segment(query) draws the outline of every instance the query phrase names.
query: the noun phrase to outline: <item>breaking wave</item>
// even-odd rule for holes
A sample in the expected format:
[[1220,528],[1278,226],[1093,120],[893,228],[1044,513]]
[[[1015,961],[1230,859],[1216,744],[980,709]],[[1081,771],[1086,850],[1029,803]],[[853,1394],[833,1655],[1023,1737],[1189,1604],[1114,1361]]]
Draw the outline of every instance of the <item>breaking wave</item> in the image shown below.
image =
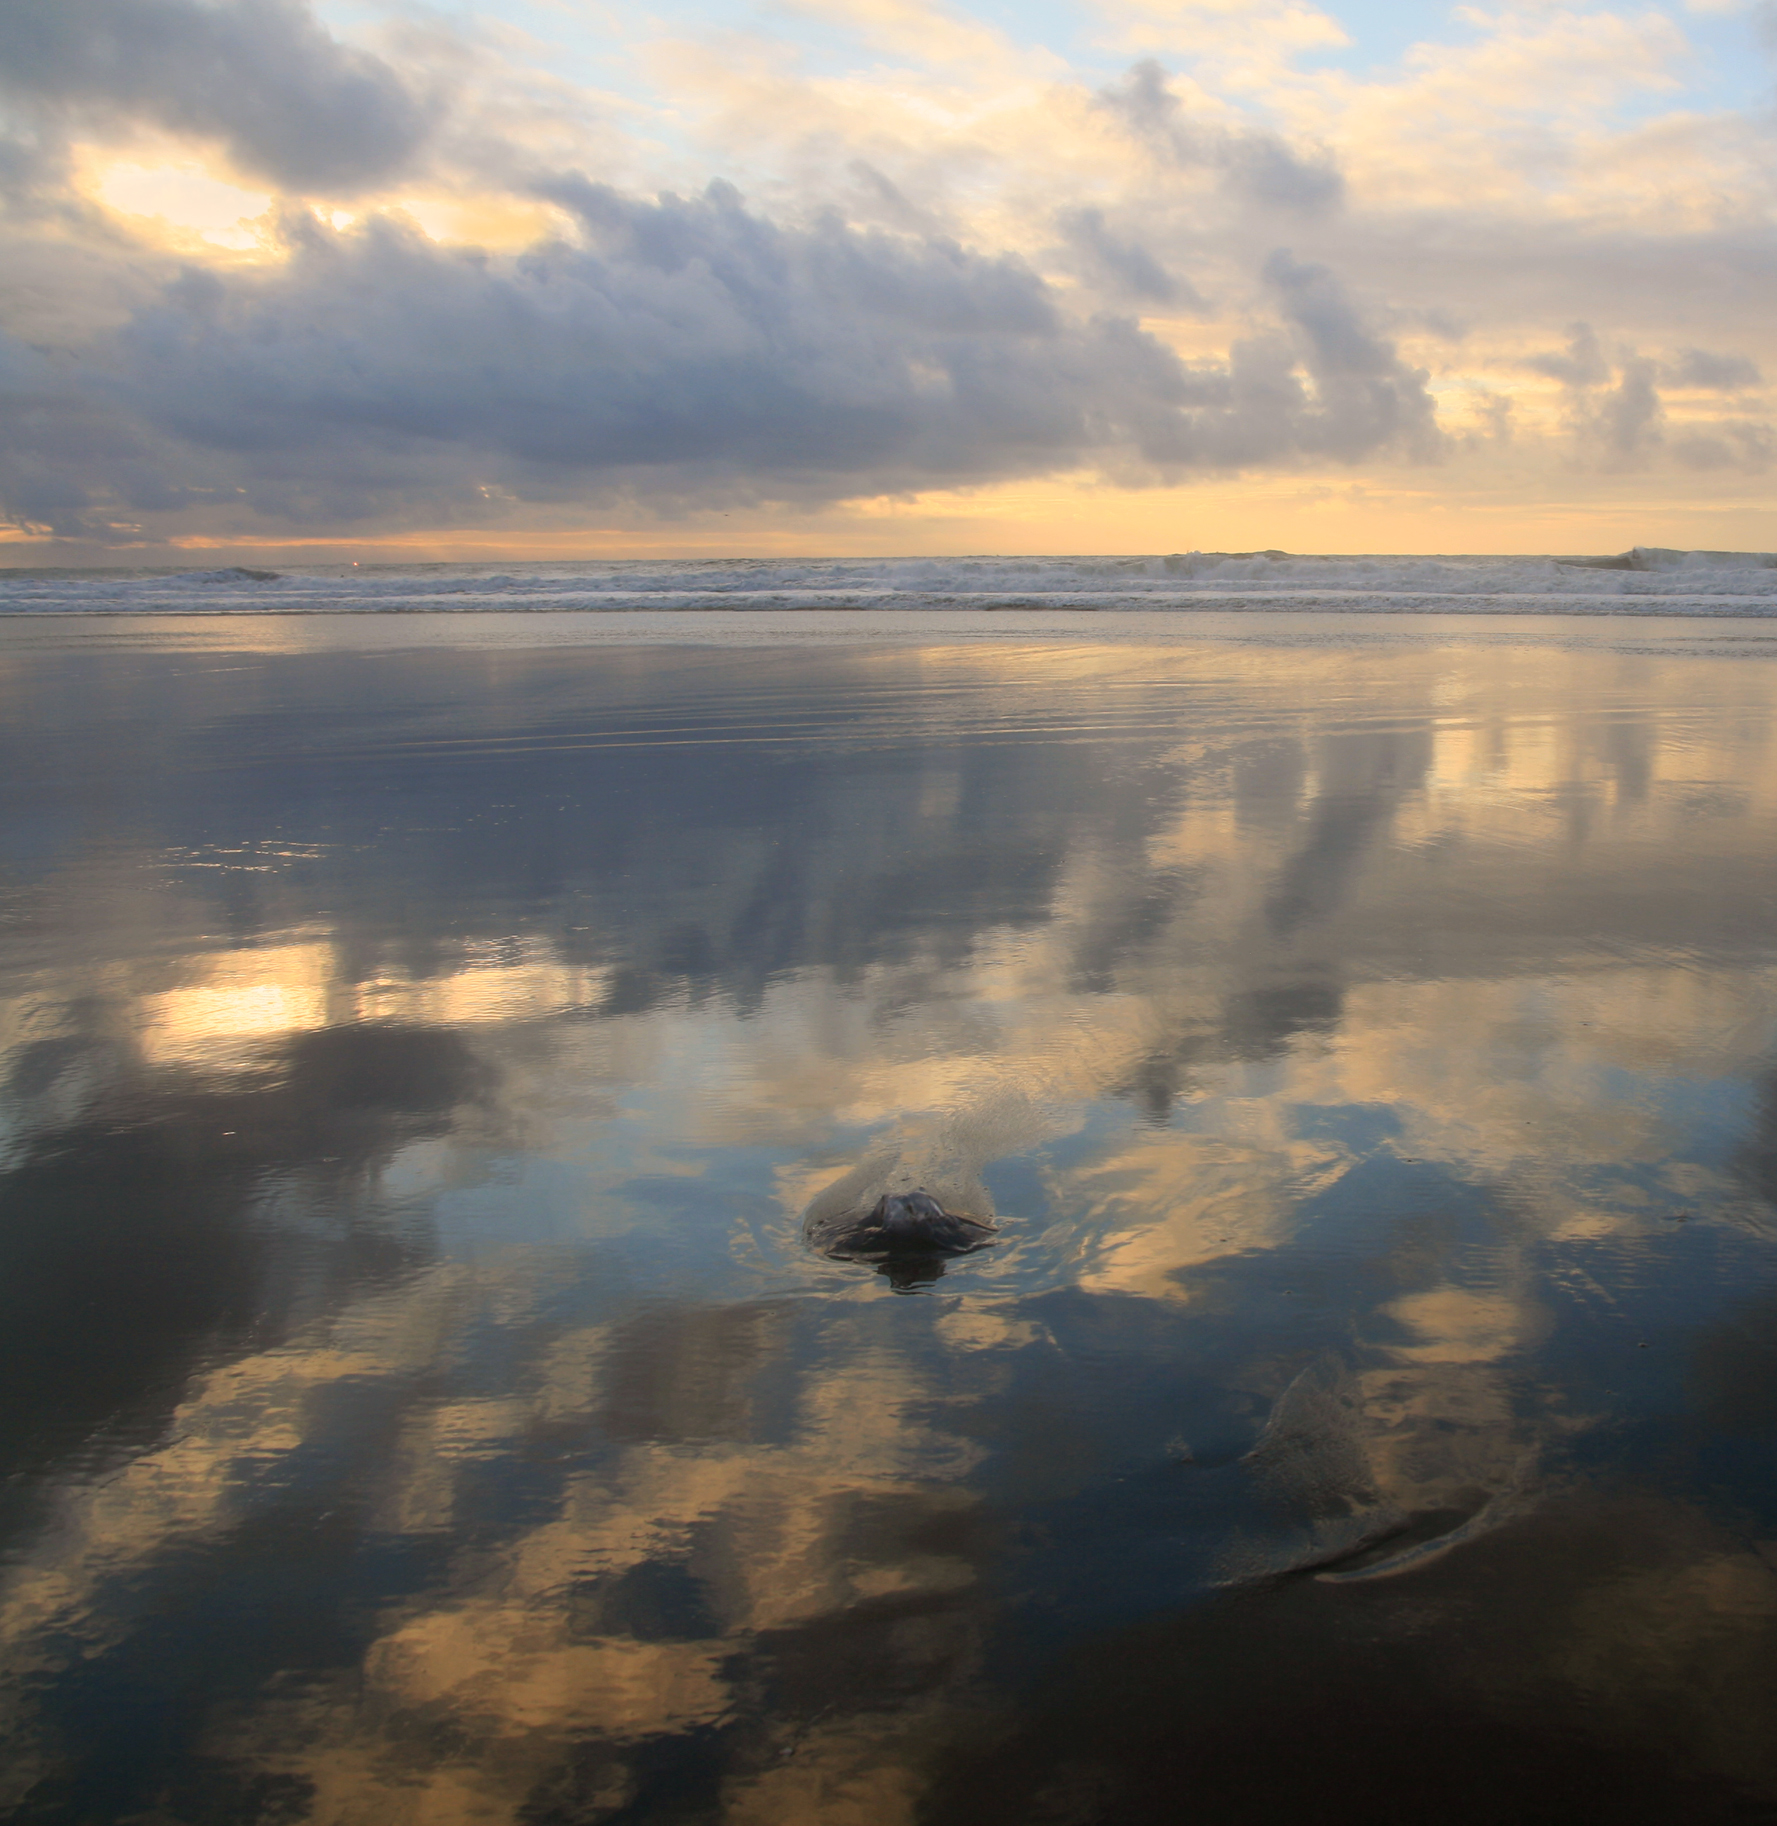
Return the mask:
[[241,565],[205,571],[36,569],[0,572],[0,613],[222,613],[877,609],[1239,610],[1264,608],[1344,612],[1777,615],[1777,555],[1640,548],[1595,558],[1516,557],[1302,556],[1279,551],[1179,553],[1146,557],[1011,557],[685,561],[543,561],[518,564],[320,565],[283,573]]

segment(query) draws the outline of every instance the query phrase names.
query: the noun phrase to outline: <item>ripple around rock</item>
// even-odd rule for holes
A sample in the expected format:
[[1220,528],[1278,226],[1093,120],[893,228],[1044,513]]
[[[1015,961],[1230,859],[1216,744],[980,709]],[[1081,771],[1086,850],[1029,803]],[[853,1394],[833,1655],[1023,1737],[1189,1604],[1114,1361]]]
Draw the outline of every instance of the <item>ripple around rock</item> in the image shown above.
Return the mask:
[[844,1213],[811,1221],[807,1234],[811,1245],[829,1257],[870,1261],[969,1254],[991,1243],[998,1229],[994,1224],[965,1214],[947,1211],[935,1198],[920,1190],[902,1194],[885,1194],[866,1210]]

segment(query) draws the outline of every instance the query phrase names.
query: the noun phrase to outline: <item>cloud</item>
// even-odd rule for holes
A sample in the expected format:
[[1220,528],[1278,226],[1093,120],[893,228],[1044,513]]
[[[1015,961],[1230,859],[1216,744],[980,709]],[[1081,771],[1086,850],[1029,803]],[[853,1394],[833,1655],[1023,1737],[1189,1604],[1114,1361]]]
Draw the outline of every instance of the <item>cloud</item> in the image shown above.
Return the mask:
[[[813,56],[791,15],[730,52],[618,37],[605,50],[612,87],[592,90],[548,46],[488,17],[409,18],[378,40],[349,40],[301,0],[20,0],[0,14],[0,176],[11,196],[0,267],[0,497],[13,524],[108,540],[481,525],[536,526],[580,506],[663,513],[971,491],[1050,473],[1141,486],[1215,472],[1444,460],[1466,477],[1538,501],[1580,448],[1595,475],[1652,460],[1702,502],[1701,470],[1765,463],[1765,229],[1748,215],[1769,135],[1726,109],[1623,122],[1612,111],[1667,77],[1679,29],[1667,20],[1473,15],[1473,46],[1420,46],[1388,70],[1286,69],[1290,50],[1259,57],[1248,16],[1196,7],[1189,31],[1109,85],[961,14],[883,0]],[[197,189],[249,173],[272,212],[220,235],[194,215]],[[1493,401],[1482,415],[1514,436],[1444,438],[1432,406],[1440,398]],[[894,70],[856,59],[858,34],[894,51]],[[945,20],[975,48],[959,69]],[[1740,395],[1717,421],[1706,395]]]
[[1659,371],[1657,363],[1645,357],[1631,356],[1624,361],[1618,386],[1605,396],[1599,405],[1595,422],[1597,431],[1611,453],[1620,458],[1634,458],[1659,439],[1663,408],[1655,383]]
[[[1749,357],[1688,348],[1666,363],[1625,349],[1613,365],[1591,325],[1581,322],[1570,326],[1567,351],[1535,354],[1521,365],[1563,383],[1570,391],[1566,427],[1609,468],[1641,465],[1664,443],[1665,408],[1660,389],[1662,385],[1699,390],[1737,392],[1759,384],[1763,376]],[[1692,419],[1671,446],[1672,456],[1684,470],[1703,471],[1733,468],[1759,474],[1772,459],[1773,435],[1769,426],[1744,419],[1713,421]],[[1615,374],[1617,385],[1598,392]]]
[[1677,361],[1666,368],[1662,377],[1672,386],[1710,390],[1732,391],[1759,384],[1763,376],[1756,362],[1742,355],[1722,354],[1691,348],[1683,351]]
[[1763,473],[1777,457],[1777,439],[1770,426],[1753,422],[1740,421],[1715,424],[1710,430],[1675,439],[1672,445],[1673,456],[1686,468],[1701,471],[1735,468],[1750,474]]
[[1093,206],[1062,211],[1057,223],[1068,243],[1081,257],[1085,269],[1130,297],[1155,303],[1174,304],[1200,312],[1207,306],[1189,282],[1169,272],[1139,241],[1121,239],[1108,228],[1102,210]]
[[1580,321],[1569,326],[1569,342],[1566,351],[1539,354],[1528,358],[1523,365],[1573,388],[1593,386],[1608,380],[1611,370],[1592,326]]
[[1101,90],[1098,102],[1159,157],[1182,168],[1201,167],[1221,172],[1223,185],[1242,201],[1309,215],[1321,214],[1341,203],[1345,180],[1326,156],[1303,157],[1277,135],[1260,129],[1199,122],[1187,117],[1179,100],[1167,86],[1167,72],[1156,60],[1146,59],[1133,66],[1122,86]]
[[236,272],[187,269],[111,335],[58,362],[10,342],[0,352],[16,416],[5,506],[13,519],[99,536],[120,516],[208,502],[297,526],[399,513],[484,514],[492,486],[537,501],[600,486],[666,496],[728,494],[815,501],[1028,474],[1095,460],[1144,465],[1156,474],[1321,453],[1343,461],[1392,446],[1425,457],[1436,445],[1428,395],[1387,344],[1368,332],[1328,269],[1275,256],[1265,270],[1287,330],[1244,342],[1227,362],[1188,363],[1125,318],[1070,316],[1053,288],[1019,257],[973,251],[941,237],[858,230],[831,212],[800,228],[770,221],[721,183],[700,197],[640,203],[572,173],[535,181],[537,191],[577,217],[582,233],[507,259],[441,247],[389,218],[338,234],[302,212],[286,217],[287,258]]
[[0,12],[0,89],[32,111],[112,134],[121,123],[141,124],[220,144],[237,167],[295,192],[348,194],[389,179],[410,161],[429,132],[428,110],[387,62],[338,42],[292,0],[12,0]]
[[1426,373],[1405,367],[1392,343],[1371,334],[1335,276],[1323,265],[1299,263],[1281,249],[1268,258],[1263,272],[1305,345],[1306,364],[1316,383],[1318,399],[1303,433],[1305,443],[1347,460],[1379,448],[1403,448],[1423,461],[1435,457],[1440,447],[1434,405],[1426,389]]

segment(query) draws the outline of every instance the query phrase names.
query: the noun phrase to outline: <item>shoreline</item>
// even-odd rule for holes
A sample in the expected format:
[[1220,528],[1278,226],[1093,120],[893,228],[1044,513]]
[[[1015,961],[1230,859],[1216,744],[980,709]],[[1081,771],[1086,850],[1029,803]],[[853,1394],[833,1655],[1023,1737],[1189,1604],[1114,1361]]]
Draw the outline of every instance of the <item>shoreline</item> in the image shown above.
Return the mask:
[[954,616],[1015,613],[1042,614],[1181,616],[1292,613],[1325,616],[1384,615],[1777,620],[1777,600],[1768,595],[1622,595],[1589,597],[1560,594],[1337,592],[1275,590],[1187,596],[1163,605],[1149,595],[1107,601],[1102,594],[933,600],[790,600],[772,592],[738,601],[662,593],[616,601],[450,606],[433,599],[362,604],[170,606],[163,604],[0,608],[0,624],[21,619],[95,619],[180,617],[193,619],[429,616],[477,616],[887,615]]
[[891,646],[1002,642],[1176,646],[1204,643],[1296,646],[1465,644],[1648,649],[1764,658],[1777,657],[1777,615],[1710,611],[1601,610],[1318,610],[1278,606],[1180,610],[1090,608],[736,608],[700,610],[412,609],[279,611],[167,610],[13,611],[0,616],[0,654],[64,650],[317,652],[330,650],[393,651],[447,648]]

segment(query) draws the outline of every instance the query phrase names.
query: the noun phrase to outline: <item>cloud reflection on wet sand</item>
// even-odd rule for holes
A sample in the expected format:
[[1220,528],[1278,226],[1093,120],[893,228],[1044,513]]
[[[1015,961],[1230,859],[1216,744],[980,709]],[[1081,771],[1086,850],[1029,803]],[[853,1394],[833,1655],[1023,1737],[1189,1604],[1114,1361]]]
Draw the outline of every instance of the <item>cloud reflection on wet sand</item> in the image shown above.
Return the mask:
[[[141,1817],[533,1820],[632,1816],[878,1823],[946,1818],[1157,1818],[1185,1764],[1161,1747],[1183,1662],[1222,1656],[1233,1673],[1212,1714],[1242,1742],[1309,1703],[1256,1685],[1257,1644],[1325,1670],[1378,1630],[1361,1708],[1423,1673],[1414,1605],[1448,1636],[1472,1602],[1511,1613],[1488,1633],[1453,1768],[1517,1730],[1473,1694],[1582,1715],[1600,1743],[1654,1709],[1673,1744],[1670,1779],[1777,1788],[1733,1695],[1772,1653],[1769,1533],[1674,1487],[1631,1495],[1635,1427],[1675,1398],[1637,1377],[1701,1332],[1689,1453],[1765,1412],[1710,1244],[1765,1275],[1771,1234],[1761,1124],[1777,990],[1766,933],[1777,817],[1766,665],[1446,646],[755,655],[719,674],[703,658],[426,655],[374,709],[324,655],[267,667],[250,715],[222,672],[85,676],[70,660],[34,682],[13,735],[61,812],[10,888],[5,1172],[21,1329],[2,1352],[10,1443],[27,1484],[0,1586],[13,1799],[52,1813],[120,1794]],[[1006,1226],[921,1298],[889,1298],[869,1272],[807,1258],[802,1211],[827,1187],[892,1170],[975,1188]],[[599,729],[730,722],[751,706],[818,700],[820,730],[671,761],[588,740]],[[101,1749],[162,1661],[196,1694],[157,1753]],[[1262,1477],[1253,1442],[1290,1399],[1314,1416],[1309,1476]],[[1095,1656],[1147,1658],[1153,1693],[1113,1719],[1090,1694]],[[175,703],[188,731],[145,770],[115,719]],[[1019,1683],[1040,1662],[1077,1720],[1070,1746]],[[1309,1575],[1461,1537],[1394,1578]],[[1411,1795],[1429,1764],[1364,1777],[1381,1803]],[[1188,1733],[1211,1793],[1238,1796],[1231,1768]],[[1548,1564],[1569,1568],[1559,1615],[1536,1621]],[[52,1312],[78,1374],[42,1373]],[[218,762],[217,743],[253,737],[259,763]],[[1678,1687],[1728,1694],[1714,1723]]]

